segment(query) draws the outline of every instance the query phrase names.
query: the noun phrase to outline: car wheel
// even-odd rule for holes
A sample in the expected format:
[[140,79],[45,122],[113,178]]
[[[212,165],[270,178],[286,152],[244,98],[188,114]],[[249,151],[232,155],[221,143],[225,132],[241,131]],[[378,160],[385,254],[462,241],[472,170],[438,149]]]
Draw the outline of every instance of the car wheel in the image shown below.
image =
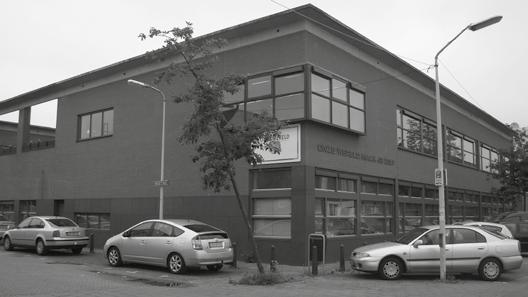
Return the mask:
[[171,273],[180,274],[185,272],[186,271],[186,267],[185,262],[182,256],[177,253],[173,253],[169,255],[169,257],[167,263],[168,268]]
[[214,272],[221,270],[223,266],[223,264],[215,264],[213,265],[208,265],[206,266],[209,271],[216,271]]
[[482,279],[488,281],[493,281],[497,280],[500,276],[502,271],[502,268],[500,263],[497,259],[491,258],[489,258],[482,261],[479,267],[479,274],[481,278]]
[[122,265],[122,260],[121,258],[119,249],[115,247],[110,247],[107,253],[107,258],[110,265],[114,267],[117,267]]
[[38,239],[36,243],[36,247],[35,247],[37,255],[45,255],[47,253],[47,249],[42,239]]
[[387,280],[394,280],[400,278],[404,268],[402,263],[400,259],[394,258],[387,258],[382,260],[379,267],[378,272],[381,278]]
[[83,248],[81,247],[76,247],[78,248],[73,248],[71,249],[73,254],[77,255],[81,253]]
[[3,245],[5,250],[8,251],[9,251],[13,250],[13,246],[9,237],[7,235],[4,239]]

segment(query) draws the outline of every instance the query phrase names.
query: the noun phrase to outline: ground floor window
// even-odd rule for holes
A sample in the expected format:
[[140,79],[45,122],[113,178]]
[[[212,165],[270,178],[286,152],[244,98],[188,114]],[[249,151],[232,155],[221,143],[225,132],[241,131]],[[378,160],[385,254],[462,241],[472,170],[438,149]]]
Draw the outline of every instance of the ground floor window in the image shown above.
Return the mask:
[[379,234],[392,233],[393,231],[392,225],[393,213],[393,203],[385,201],[361,201],[360,216],[361,217],[360,228],[361,234]]
[[0,216],[1,216],[0,220],[5,221],[10,221],[14,222],[15,220],[14,201],[0,201]]
[[21,200],[19,203],[19,219],[20,221],[28,217],[37,215],[36,214],[36,200]]
[[415,228],[423,225],[423,218],[422,203],[399,203],[400,225],[400,232],[406,232]]
[[110,217],[110,213],[75,213],[75,222],[81,227],[92,229],[103,230],[110,230],[111,224]]
[[253,216],[254,236],[265,237],[274,237],[291,238],[291,198],[253,198]]
[[314,207],[315,211],[315,232],[324,234],[330,237],[353,235],[357,234],[357,223],[356,210],[357,204],[356,200],[344,199],[317,198]]

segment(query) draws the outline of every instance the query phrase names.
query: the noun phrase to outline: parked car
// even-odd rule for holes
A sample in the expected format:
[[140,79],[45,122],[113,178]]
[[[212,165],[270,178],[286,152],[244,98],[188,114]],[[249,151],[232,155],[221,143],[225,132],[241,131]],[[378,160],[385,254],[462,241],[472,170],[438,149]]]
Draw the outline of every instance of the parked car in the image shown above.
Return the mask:
[[482,228],[486,230],[500,234],[508,238],[513,238],[513,236],[511,232],[508,228],[508,227],[502,224],[497,223],[485,222],[474,221],[471,221],[467,222],[463,222],[463,225],[469,226],[473,226]]
[[514,238],[520,241],[521,247],[521,253],[528,253],[528,212],[520,211],[514,212],[509,214],[502,218],[500,223],[508,227],[513,235],[513,239]]
[[1,215],[0,216],[0,241],[4,240],[3,239],[4,232],[14,227],[15,223],[11,221],[6,218],[5,216]]
[[82,250],[89,243],[89,238],[85,236],[85,229],[80,227],[73,221],[65,217],[49,216],[33,216],[25,219],[16,227],[5,232],[4,237],[4,248],[9,251],[16,247],[34,247],[38,255],[46,254],[49,249],[70,249],[75,254],[80,254]]
[[[417,228],[410,231],[394,242],[386,242],[368,245],[353,250],[350,261],[353,269],[360,271],[378,273],[381,278],[389,280],[397,279],[404,273],[425,273],[434,274],[439,272],[440,263],[439,232],[439,227],[435,225]],[[501,272],[520,268],[522,263],[519,241],[512,239],[508,239],[477,227],[458,225],[448,225],[446,229],[446,267],[448,273],[478,273],[483,280],[493,281],[499,279]]]
[[119,266],[126,262],[148,264],[166,267],[173,273],[184,273],[188,267],[196,267],[205,266],[212,271],[219,271],[224,264],[233,262],[233,252],[230,240],[227,233],[214,227],[196,220],[168,219],[164,220],[146,220],[107,240],[104,246],[104,255],[111,266]]

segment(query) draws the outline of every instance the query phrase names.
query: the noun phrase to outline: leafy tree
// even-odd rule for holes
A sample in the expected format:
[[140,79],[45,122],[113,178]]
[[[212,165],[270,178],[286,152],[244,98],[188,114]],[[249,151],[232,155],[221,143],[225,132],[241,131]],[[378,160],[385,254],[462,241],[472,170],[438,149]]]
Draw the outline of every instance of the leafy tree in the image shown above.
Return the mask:
[[511,125],[508,125],[512,131],[513,137],[513,142],[510,150],[501,151],[502,159],[501,164],[491,164],[493,171],[498,172],[497,176],[501,184],[500,188],[494,190],[503,200],[503,202],[512,204],[515,209],[516,204],[520,197],[526,198],[526,192],[528,192],[528,137],[527,130],[519,128],[515,123]]
[[218,192],[222,190],[233,190],[246,226],[251,245],[259,272],[264,273],[249,217],[242,201],[236,179],[235,162],[244,158],[250,165],[257,165],[263,161],[262,156],[257,153],[256,149],[269,151],[273,153],[281,153],[278,144],[280,124],[277,120],[266,114],[246,114],[246,120],[237,122],[231,119],[238,111],[238,107],[228,106],[223,103],[223,95],[236,93],[240,84],[244,82],[244,77],[236,75],[227,75],[219,79],[212,79],[207,72],[215,61],[214,50],[222,47],[226,42],[220,39],[210,38],[192,38],[193,30],[191,22],[183,28],[175,28],[163,31],[151,27],[149,34],[140,34],[140,39],[153,38],[161,38],[165,41],[162,49],[151,53],[151,57],[158,58],[175,55],[183,58],[183,62],[174,62],[156,77],[155,83],[165,82],[172,84],[176,76],[185,79],[191,78],[193,83],[186,93],[174,97],[176,103],[190,103],[193,107],[193,111],[183,128],[183,132],[179,139],[182,144],[196,145],[196,153],[191,160],[200,164],[201,177],[205,188]]

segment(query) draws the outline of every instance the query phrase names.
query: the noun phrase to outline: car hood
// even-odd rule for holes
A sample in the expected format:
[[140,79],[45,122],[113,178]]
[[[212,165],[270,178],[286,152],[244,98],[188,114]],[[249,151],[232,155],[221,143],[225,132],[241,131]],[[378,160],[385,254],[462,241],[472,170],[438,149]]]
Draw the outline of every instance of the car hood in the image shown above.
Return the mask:
[[394,242],[383,242],[379,243],[371,244],[356,248],[353,252],[371,252],[380,250],[390,248],[405,246],[405,245],[400,243]]

